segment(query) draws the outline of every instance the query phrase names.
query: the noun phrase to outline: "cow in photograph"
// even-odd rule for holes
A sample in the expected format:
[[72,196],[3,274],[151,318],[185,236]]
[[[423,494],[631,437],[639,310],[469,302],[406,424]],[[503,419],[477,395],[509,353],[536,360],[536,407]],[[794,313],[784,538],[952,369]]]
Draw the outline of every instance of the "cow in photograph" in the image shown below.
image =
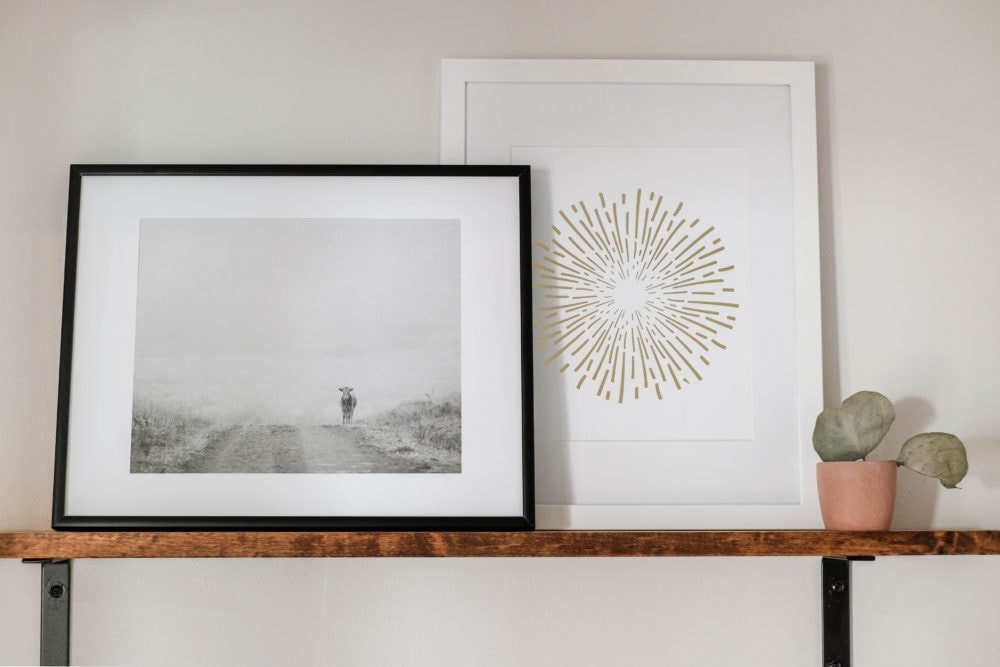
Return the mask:
[[339,387],[341,394],[342,424],[348,424],[352,423],[354,410],[357,403],[357,399],[353,392],[353,387]]

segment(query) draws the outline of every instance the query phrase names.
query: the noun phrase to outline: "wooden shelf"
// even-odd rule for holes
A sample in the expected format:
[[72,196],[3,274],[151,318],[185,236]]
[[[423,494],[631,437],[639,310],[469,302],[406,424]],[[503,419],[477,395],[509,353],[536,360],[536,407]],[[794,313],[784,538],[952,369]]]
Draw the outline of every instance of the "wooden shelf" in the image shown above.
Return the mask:
[[48,559],[117,558],[376,557],[640,557],[725,556],[882,556],[905,555],[977,555],[1000,554],[1000,531],[909,531],[862,533],[826,531],[536,531],[514,532],[73,532],[33,531],[29,532],[0,532],[0,558]]

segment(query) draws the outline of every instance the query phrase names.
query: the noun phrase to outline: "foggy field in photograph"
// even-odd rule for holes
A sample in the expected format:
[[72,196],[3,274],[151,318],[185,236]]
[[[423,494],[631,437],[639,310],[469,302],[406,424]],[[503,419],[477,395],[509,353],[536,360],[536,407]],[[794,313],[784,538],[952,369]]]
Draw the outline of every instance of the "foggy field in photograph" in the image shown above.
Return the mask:
[[[459,222],[454,220],[145,220],[141,221],[134,377],[131,471],[135,473],[461,472],[461,347]],[[356,403],[351,420],[341,411],[342,388],[351,387]]]
[[171,410],[152,403],[137,404],[133,411],[131,473],[461,473],[461,397],[454,395],[445,400],[426,399],[409,403],[352,424],[235,424],[212,420],[198,415],[195,409]]

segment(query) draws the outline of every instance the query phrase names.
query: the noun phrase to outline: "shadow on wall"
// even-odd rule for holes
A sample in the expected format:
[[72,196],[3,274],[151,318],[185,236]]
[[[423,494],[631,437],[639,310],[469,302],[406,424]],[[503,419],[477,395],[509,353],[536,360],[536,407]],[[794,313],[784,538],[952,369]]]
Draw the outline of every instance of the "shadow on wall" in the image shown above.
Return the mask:
[[[896,530],[927,530],[932,524],[939,493],[961,493],[962,482],[955,491],[944,489],[936,479],[928,477],[901,468],[898,477],[896,509],[892,528]],[[927,400],[916,397],[907,397],[895,403],[896,419],[887,438],[885,458],[895,457],[903,443],[913,435],[927,431],[936,416],[935,410]],[[1000,488],[1000,436],[988,436],[970,437],[956,433],[966,446],[969,462],[968,479],[974,478],[988,488]],[[947,431],[949,427],[945,424],[938,429]]]
[[815,69],[817,108],[818,184],[819,190],[819,241],[822,355],[823,405],[840,405],[842,393],[841,372],[839,364],[841,358],[839,334],[840,328],[837,306],[837,272],[835,252],[836,236],[831,174],[833,157],[830,143],[829,98],[829,66],[817,62]]
[[963,440],[966,447],[970,464],[970,477],[974,477],[987,487],[992,489],[1000,488],[1000,436],[994,435],[992,436],[976,436]]
[[[892,529],[925,530],[931,525],[939,491],[944,491],[936,479],[926,477],[905,469],[899,469],[897,479],[896,507]],[[910,396],[894,402],[896,413],[896,418],[887,437],[880,454],[887,459],[895,458],[904,442],[913,435],[924,432],[934,420],[936,413],[931,403],[924,398]]]

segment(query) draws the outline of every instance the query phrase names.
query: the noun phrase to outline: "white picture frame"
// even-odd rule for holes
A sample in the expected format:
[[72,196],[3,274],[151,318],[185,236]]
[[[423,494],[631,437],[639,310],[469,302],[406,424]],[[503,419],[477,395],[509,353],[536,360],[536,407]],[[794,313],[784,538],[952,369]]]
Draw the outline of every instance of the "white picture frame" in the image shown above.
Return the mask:
[[[597,183],[616,183],[621,172],[651,175],[660,194],[680,185],[697,200],[698,208],[728,222],[726,244],[735,258],[739,312],[732,340],[716,341],[727,349],[711,392],[698,377],[676,382],[676,388],[698,387],[681,407],[665,406],[663,395],[637,413],[623,390],[614,395],[599,386],[597,401],[588,406],[567,380],[556,380],[537,358],[543,336],[535,329],[536,526],[553,529],[799,529],[820,527],[810,430],[822,406],[822,379],[815,87],[813,63],[801,62],[460,59],[441,62],[441,162],[448,164],[523,164],[532,167],[534,263],[545,263],[549,237],[573,229],[566,206],[578,201],[582,212],[593,204]],[[658,409],[668,419],[700,414],[688,431],[658,440]],[[638,228],[640,190],[610,189],[608,195],[634,208]],[[543,282],[535,275],[534,316],[538,327]],[[627,411],[617,422],[607,407],[617,402]],[[638,422],[638,432],[618,439],[608,433],[630,430]],[[732,380],[721,381],[727,366],[734,366]],[[597,385],[581,372],[579,386]]]

